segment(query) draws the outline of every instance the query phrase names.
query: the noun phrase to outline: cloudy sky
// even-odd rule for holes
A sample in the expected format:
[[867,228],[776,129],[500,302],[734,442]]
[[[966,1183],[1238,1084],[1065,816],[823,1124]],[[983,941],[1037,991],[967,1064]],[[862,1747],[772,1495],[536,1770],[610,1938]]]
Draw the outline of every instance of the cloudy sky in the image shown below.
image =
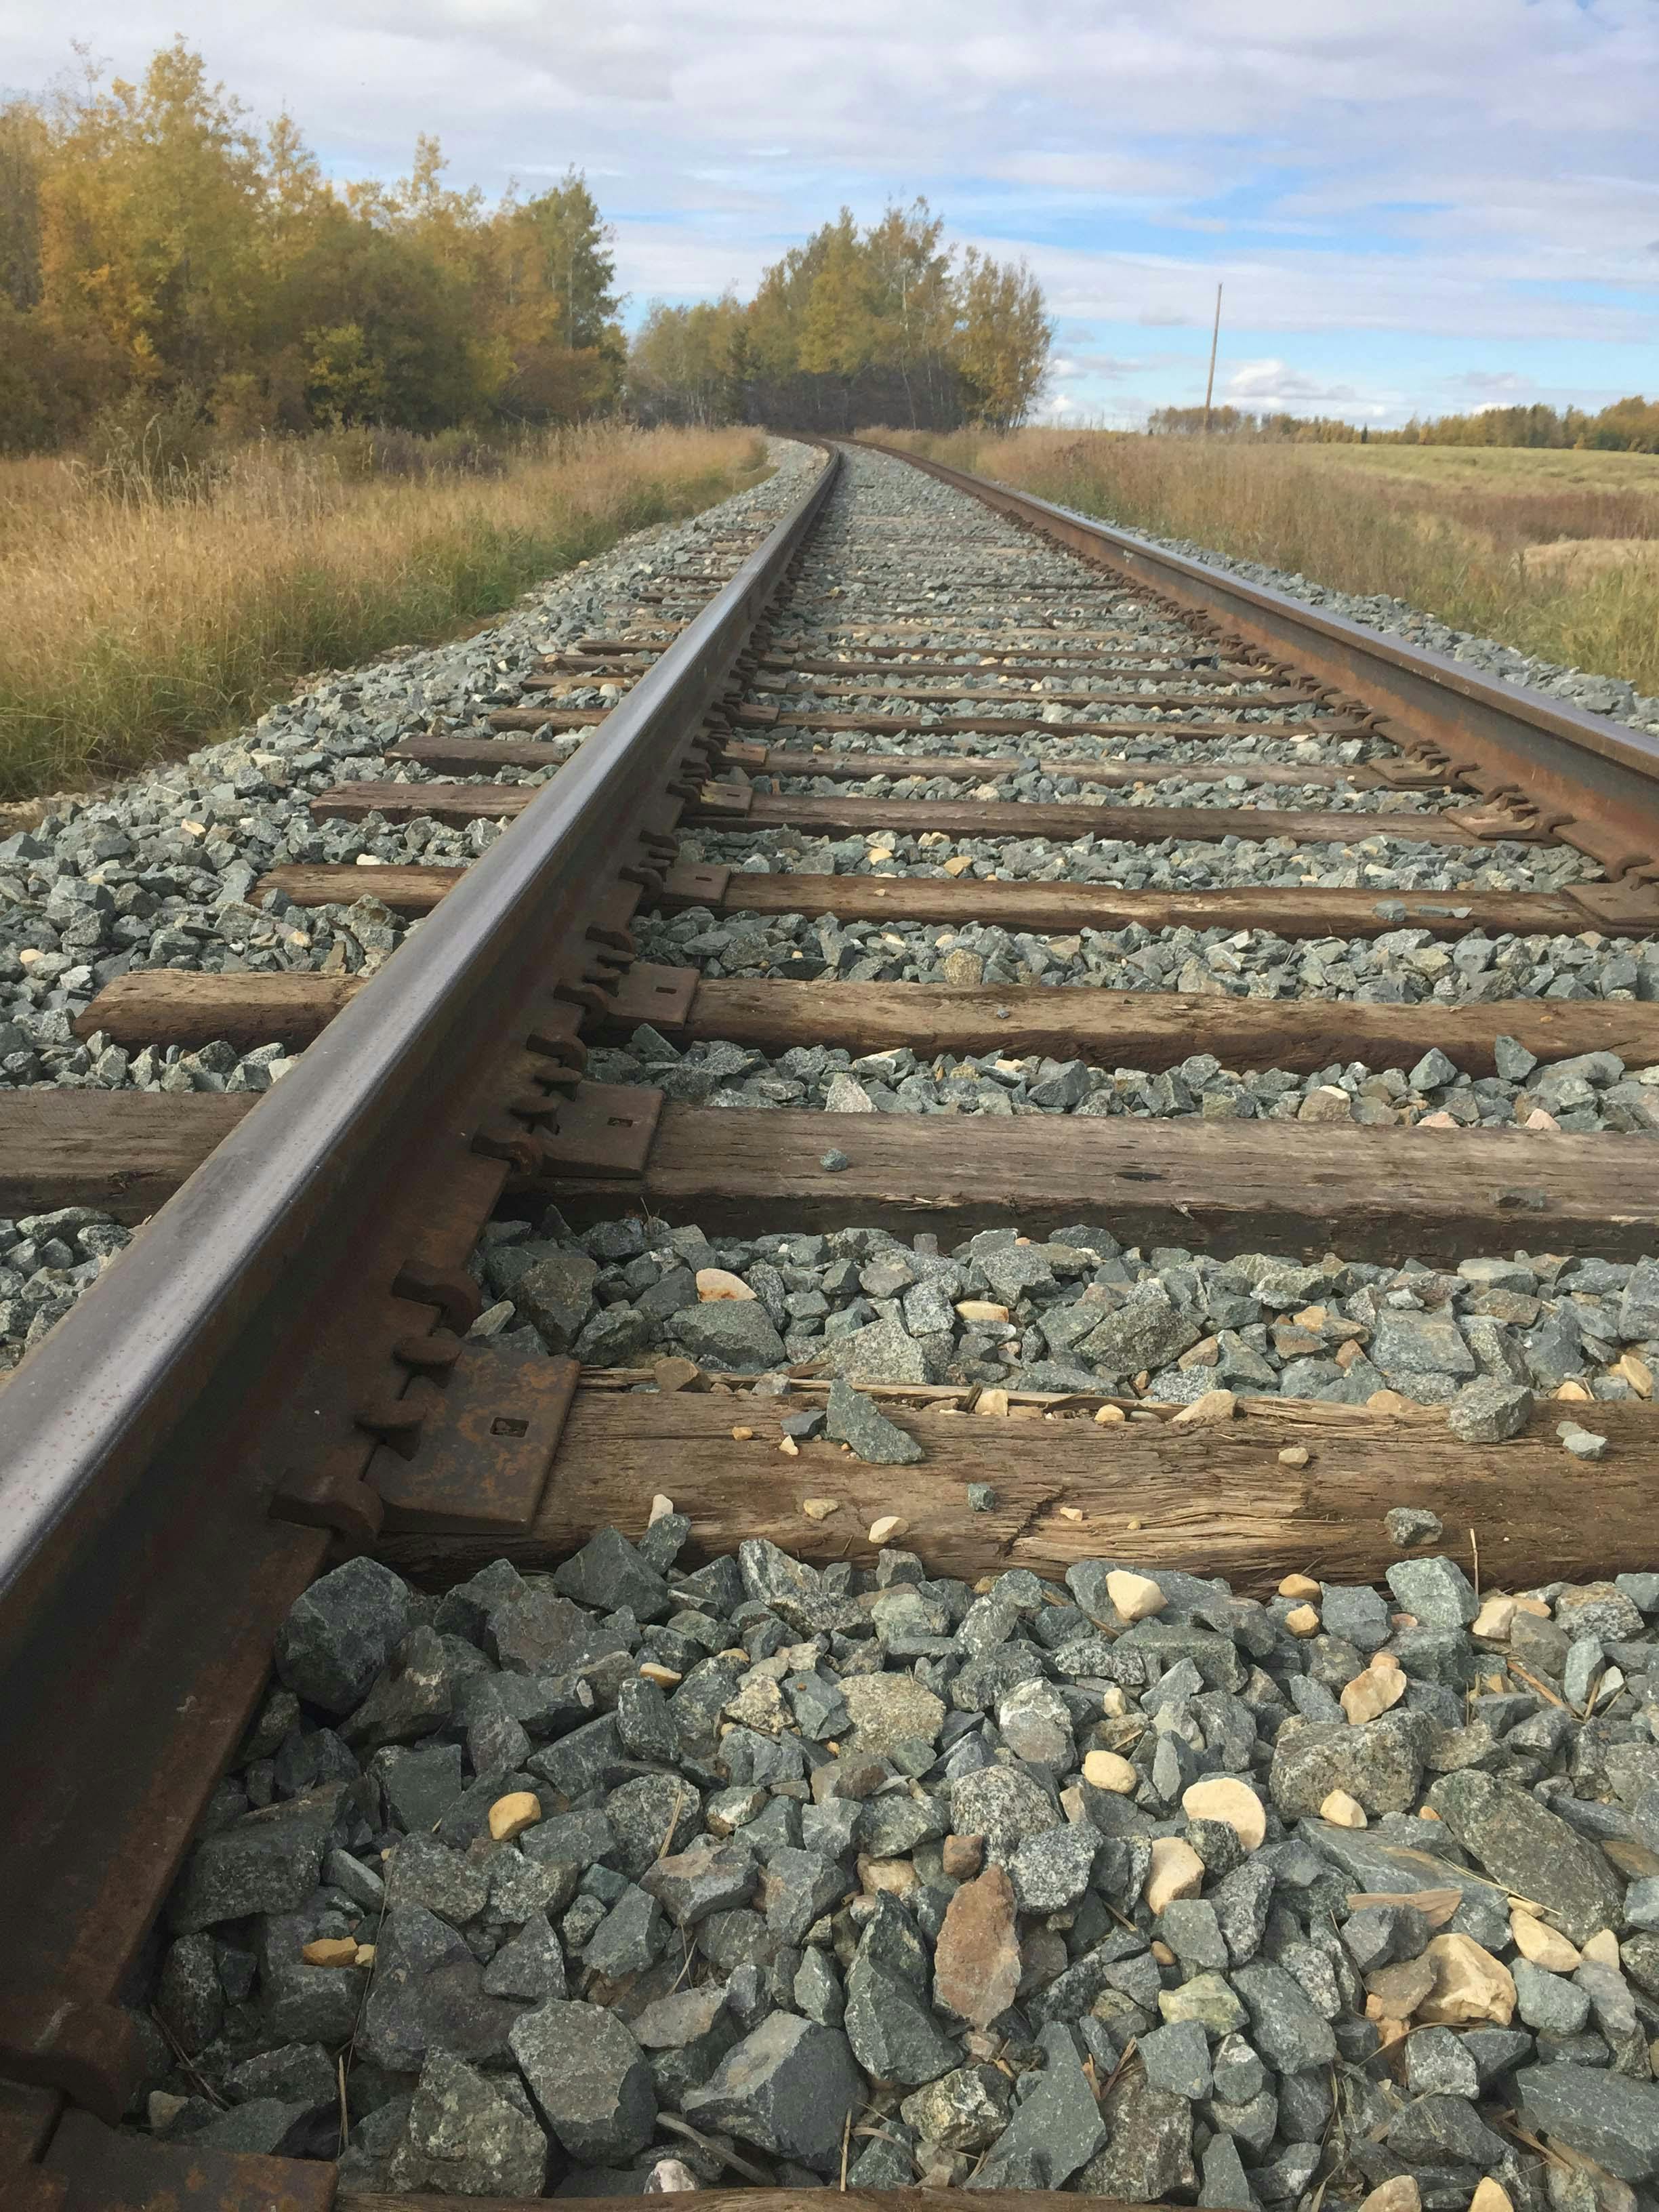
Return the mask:
[[684,301],[750,285],[758,269],[845,202],[864,218],[921,191],[948,216],[951,234],[1027,260],[1043,283],[1060,330],[1048,410],[1073,420],[1139,421],[1149,406],[1201,399],[1215,283],[1224,283],[1218,397],[1376,422],[1518,399],[1602,401],[1659,386],[1659,0],[838,0],[816,9],[774,0],[7,0],[0,78],[12,90],[43,87],[81,40],[123,74],[179,31],[259,113],[289,107],[332,174],[398,173],[420,129],[440,133],[456,178],[495,192],[514,175],[530,189],[576,163],[616,225],[619,270],[635,316],[653,295]]

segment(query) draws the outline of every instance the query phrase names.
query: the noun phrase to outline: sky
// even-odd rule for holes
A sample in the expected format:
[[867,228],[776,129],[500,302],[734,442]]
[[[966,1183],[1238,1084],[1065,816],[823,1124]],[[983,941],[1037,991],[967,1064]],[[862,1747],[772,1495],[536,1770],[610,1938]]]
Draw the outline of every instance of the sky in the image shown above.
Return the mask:
[[0,26],[0,86],[38,90],[72,61],[71,40],[126,75],[178,32],[260,116],[288,107],[333,176],[402,173],[418,131],[439,134],[456,182],[534,190],[577,165],[611,220],[630,321],[655,297],[684,302],[750,288],[760,270],[846,204],[862,219],[925,193],[957,240],[1027,262],[1043,284],[1058,331],[1044,413],[1057,421],[1137,424],[1152,407],[1202,401],[1216,284],[1224,285],[1217,399],[1372,423],[1532,399],[1589,405],[1659,386],[1659,0],[8,0]]

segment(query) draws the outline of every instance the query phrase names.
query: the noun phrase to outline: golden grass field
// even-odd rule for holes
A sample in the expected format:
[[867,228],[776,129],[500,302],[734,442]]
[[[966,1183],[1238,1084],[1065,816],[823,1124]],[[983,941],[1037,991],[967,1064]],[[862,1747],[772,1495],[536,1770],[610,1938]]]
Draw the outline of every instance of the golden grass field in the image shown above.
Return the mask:
[[76,464],[42,458],[0,461],[0,800],[88,785],[191,750],[247,720],[311,672],[353,664],[381,649],[438,641],[498,615],[532,585],[601,551],[632,529],[690,514],[756,481],[767,471],[763,439],[751,429],[651,431],[601,424],[538,437],[479,474],[438,467],[396,476],[375,473],[371,439],[316,439],[241,447],[211,465],[149,481],[102,477]]
[[1187,539],[1296,573],[1346,592],[1391,594],[1449,623],[1553,661],[1632,681],[1640,691],[1659,692],[1659,456],[1586,451],[1420,446],[1289,444],[1030,428],[1008,435],[892,434],[900,444],[1129,528]]

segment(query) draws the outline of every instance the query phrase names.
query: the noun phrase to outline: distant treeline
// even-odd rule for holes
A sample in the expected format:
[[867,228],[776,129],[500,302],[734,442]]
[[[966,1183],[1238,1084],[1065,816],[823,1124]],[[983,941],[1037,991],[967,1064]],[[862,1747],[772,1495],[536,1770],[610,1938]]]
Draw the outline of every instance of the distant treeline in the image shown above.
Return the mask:
[[155,55],[138,83],[86,82],[43,100],[15,99],[0,106],[0,450],[48,447],[82,438],[100,422],[196,416],[232,434],[370,422],[426,432],[459,424],[568,422],[615,403],[626,359],[606,228],[581,178],[573,171],[552,191],[486,207],[479,191],[447,189],[436,140],[420,140],[411,174],[400,183],[330,184],[286,114],[256,134],[238,102],[208,79],[202,59],[179,41]]
[[260,130],[182,40],[156,53],[137,82],[101,82],[94,70],[46,95],[0,100],[0,451],[164,443],[366,424],[417,432],[565,422],[623,407],[648,422],[759,422],[837,431],[879,422],[920,428],[1021,422],[1041,386],[1051,334],[1040,289],[1024,270],[940,246],[942,226],[921,201],[860,232],[847,212],[765,272],[753,301],[652,309],[630,354],[620,323],[610,230],[578,172],[532,198],[450,189],[436,139],[418,139],[411,174],[399,182],[331,183],[286,113]]
[[971,246],[961,252],[942,246],[943,222],[921,198],[860,231],[848,210],[764,271],[752,299],[744,302],[730,291],[718,301],[688,307],[653,306],[629,351],[626,389],[630,407],[644,420],[708,423],[751,422],[811,431],[842,432],[877,425],[947,430],[971,422],[1005,428],[1024,422],[1042,385],[1053,333],[1041,288],[1024,266],[1000,263]]
[[[1544,404],[1498,407],[1423,420],[1414,417],[1398,430],[1378,430],[1329,417],[1250,413],[1229,406],[1211,410],[1209,434],[1275,441],[1336,443],[1374,442],[1499,447],[1568,448],[1659,453],[1659,404],[1638,395],[1620,399],[1594,414],[1570,406],[1559,410]],[[1152,434],[1194,435],[1205,432],[1205,409],[1167,407],[1152,413],[1146,427]]]

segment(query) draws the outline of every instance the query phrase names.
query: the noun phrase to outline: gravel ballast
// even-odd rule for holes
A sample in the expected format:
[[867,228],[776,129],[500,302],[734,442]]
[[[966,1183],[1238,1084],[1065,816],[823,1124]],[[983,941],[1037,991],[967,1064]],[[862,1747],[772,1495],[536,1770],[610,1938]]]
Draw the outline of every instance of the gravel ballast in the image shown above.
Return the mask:
[[[650,1527],[602,1530],[551,1576],[497,1562],[437,1597],[362,1558],[327,1574],[296,1606],[276,1640],[277,1681],[215,1801],[172,1901],[156,1990],[156,2075],[142,2123],[170,2142],[333,2157],[352,2188],[491,2194],[636,2193],[672,2158],[698,2185],[1039,2187],[1222,2206],[1420,2204],[1462,2210],[1485,2175],[1518,2208],[1639,2206],[1659,2171],[1659,2098],[1648,2051],[1659,2023],[1659,1752],[1653,1726],[1658,1574],[1479,1598],[1424,1514],[1389,1516],[1401,1556],[1382,1590],[1292,1577],[1265,1604],[1188,1574],[1087,1559],[1050,1583],[1028,1571],[933,1578],[901,1538],[820,1571],[762,1539],[685,1571],[686,1521],[663,1498]],[[888,1424],[851,1390],[842,1422]]]

